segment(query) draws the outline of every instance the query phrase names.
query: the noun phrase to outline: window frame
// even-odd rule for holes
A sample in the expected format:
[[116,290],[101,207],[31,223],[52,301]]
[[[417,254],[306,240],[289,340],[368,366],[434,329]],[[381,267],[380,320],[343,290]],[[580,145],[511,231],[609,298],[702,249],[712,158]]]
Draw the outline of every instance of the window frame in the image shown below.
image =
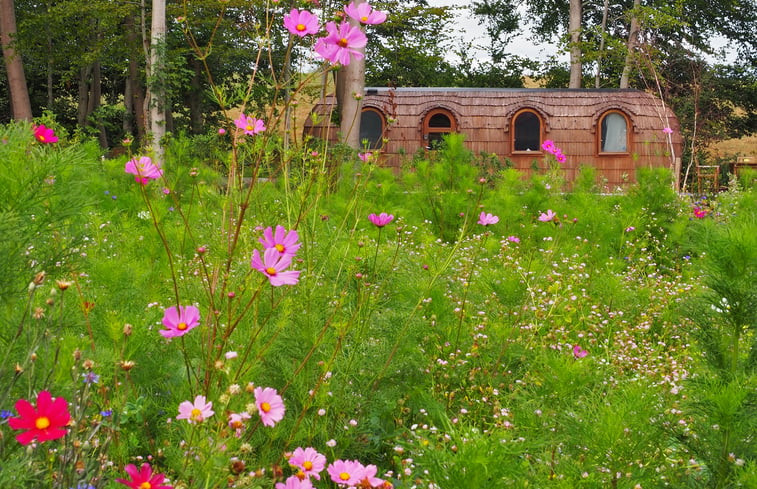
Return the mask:
[[[457,132],[457,121],[453,113],[447,109],[439,107],[432,109],[425,114],[422,122],[421,141],[422,147],[428,150],[434,150],[430,146],[430,134],[448,134]],[[429,123],[434,116],[439,114],[445,115],[450,120],[450,128],[429,127]]]
[[[521,155],[525,154],[534,155],[539,155],[543,153],[542,145],[545,139],[545,122],[539,112],[531,108],[526,107],[518,110],[513,114],[510,123],[510,148],[511,154]],[[539,124],[539,137],[537,149],[533,150],[515,150],[516,136],[516,124],[518,117],[525,113],[533,114],[536,117]]]
[[[381,110],[375,107],[371,106],[364,106],[361,110],[361,119],[364,112],[373,112],[377,114],[379,118],[381,124],[381,128],[379,140],[379,146],[374,148],[369,143],[368,150],[371,151],[382,151],[385,145],[384,141],[384,137],[386,132],[387,125],[385,116]],[[363,149],[363,139],[367,138],[360,138],[359,143]],[[361,129],[362,127],[362,119],[361,121]]]
[[[606,156],[629,155],[632,141],[631,137],[632,129],[631,121],[626,113],[618,109],[609,109],[603,112],[602,112],[597,121],[596,151],[598,156]],[[612,114],[618,114],[624,119],[625,123],[626,148],[625,151],[603,151],[603,147],[602,126],[606,118]]]

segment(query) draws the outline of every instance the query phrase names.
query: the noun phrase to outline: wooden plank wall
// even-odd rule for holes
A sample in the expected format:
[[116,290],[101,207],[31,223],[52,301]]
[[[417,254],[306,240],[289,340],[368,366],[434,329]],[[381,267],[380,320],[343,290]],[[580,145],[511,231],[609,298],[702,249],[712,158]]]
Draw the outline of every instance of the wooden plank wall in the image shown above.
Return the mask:
[[[390,93],[388,89],[367,89],[364,105],[377,108],[396,122],[388,127],[386,135],[389,141],[382,151],[383,164],[394,167],[401,165],[401,155],[411,156],[423,148],[422,133],[423,117],[431,110],[440,108],[448,110],[455,118],[458,131],[466,136],[466,146],[475,153],[495,154],[501,159],[507,158],[519,169],[529,174],[535,159],[541,169],[545,167],[544,155],[541,151],[530,154],[511,152],[511,124],[513,116],[519,109],[528,108],[541,114],[544,124],[543,139],[552,139],[568,158],[564,166],[566,179],[572,180],[580,164],[594,165],[609,186],[621,186],[634,181],[636,166],[671,166],[670,146],[662,130],[665,126],[673,129],[672,139],[675,155],[680,157],[682,143],[679,124],[673,113],[652,94],[634,90],[466,89],[405,89],[399,88]],[[620,110],[630,119],[630,151],[626,154],[598,154],[599,118],[609,110]],[[305,132],[323,137],[327,124],[306,125]],[[318,105],[314,110],[322,113],[328,110],[325,105]]]

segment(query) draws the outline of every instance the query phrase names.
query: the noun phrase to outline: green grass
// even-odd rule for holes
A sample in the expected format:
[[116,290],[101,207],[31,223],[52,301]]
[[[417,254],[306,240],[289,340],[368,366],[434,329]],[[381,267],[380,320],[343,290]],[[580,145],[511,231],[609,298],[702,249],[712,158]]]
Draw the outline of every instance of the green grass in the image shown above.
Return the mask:
[[[357,177],[348,158],[336,180],[306,158],[290,157],[299,165],[288,176],[246,187],[224,187],[217,171],[194,159],[191,140],[177,139],[169,150],[165,179],[142,187],[123,171],[125,159],[102,161],[92,145],[38,147],[22,125],[1,129],[9,142],[0,149],[13,171],[4,175],[0,226],[15,238],[3,242],[2,379],[8,379],[0,398],[0,409],[13,411],[17,398],[33,399],[43,387],[68,400],[79,416],[66,437],[31,448],[19,446],[7,422],[0,420],[0,487],[74,487],[80,482],[114,489],[125,465],[150,457],[153,468],[168,475],[175,487],[273,487],[279,467],[285,477],[292,473],[283,454],[310,445],[330,459],[355,459],[378,466],[379,474],[398,487],[748,487],[755,482],[754,422],[755,296],[755,196],[750,189],[735,189],[706,204],[711,211],[704,220],[692,217],[692,204],[669,190],[669,176],[662,170],[641,172],[639,185],[623,196],[594,194],[593,172],[586,168],[572,193],[546,187],[540,175],[528,180],[511,168],[482,180],[460,140],[400,175],[365,165]],[[302,271],[298,285],[274,287],[249,264],[264,227],[297,228],[302,246],[291,268]],[[238,438],[227,424],[228,415],[246,410],[254,386],[277,388],[286,405],[286,415],[274,428],[260,425],[256,412]],[[158,334],[164,309],[176,304],[177,292],[181,305],[196,304],[202,313],[201,326],[170,342]],[[179,404],[200,394],[212,401],[215,415],[197,426],[176,419]],[[274,161],[271,142],[249,148],[248,161]],[[379,230],[366,219],[369,213],[392,212],[396,220]],[[55,171],[55,190],[41,196],[30,191]],[[500,216],[497,224],[485,227],[475,224],[481,210]],[[548,208],[558,213],[559,223],[537,221]],[[41,269],[48,273],[40,287],[26,288]],[[724,297],[734,306],[722,313],[712,313]],[[100,375],[97,385],[82,382],[87,371]],[[584,358],[573,357],[574,344],[588,351]],[[336,487],[324,477],[316,487]],[[61,292],[55,280],[72,282]],[[33,244],[34,267],[25,251]]]

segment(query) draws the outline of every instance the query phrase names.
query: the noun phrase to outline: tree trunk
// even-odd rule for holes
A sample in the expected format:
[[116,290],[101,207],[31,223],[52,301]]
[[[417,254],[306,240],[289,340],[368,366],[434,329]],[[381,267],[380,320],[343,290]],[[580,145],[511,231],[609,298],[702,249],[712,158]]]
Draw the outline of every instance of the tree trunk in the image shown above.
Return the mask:
[[[93,65],[92,86],[90,98],[90,104],[91,109],[90,114],[95,112],[101,106],[102,86],[101,65],[99,61],[96,61]],[[97,117],[98,138],[101,147],[106,149],[109,145],[106,130],[101,118]]]
[[156,163],[160,165],[164,162],[164,149],[161,142],[166,132],[166,93],[163,77],[165,73],[164,62],[166,43],[166,21],[165,0],[152,0],[151,40],[150,44],[149,71],[148,81],[150,96],[149,102],[150,124],[150,129],[152,140],[152,146]]
[[582,52],[580,44],[581,38],[581,23],[582,11],[581,0],[570,0],[569,35],[570,33],[570,77],[569,88],[576,89],[582,87],[582,59],[581,61]]
[[191,80],[190,89],[188,93],[188,98],[190,113],[191,134],[201,134],[204,129],[203,124],[202,101],[202,80],[203,72],[201,63],[196,57],[192,56],[191,63],[194,69],[194,73]]
[[[364,58],[358,59],[352,58],[350,64],[340,68],[340,75],[344,77],[338,81],[343,81],[342,88],[342,98],[340,107],[341,113],[341,121],[340,125],[342,140],[345,144],[354,149],[359,150],[361,145],[360,138],[360,122],[365,80],[365,62]],[[359,23],[353,19],[348,19],[352,26],[359,26]],[[364,0],[354,0],[356,6],[364,2]],[[365,53],[364,47],[360,51]]]
[[603,13],[601,27],[601,36],[596,70],[595,79],[595,88],[600,88],[601,82],[601,72],[603,57],[604,57],[605,41],[607,22],[609,7],[609,0],[604,0],[603,9]]
[[639,25],[638,16],[638,10],[640,6],[640,0],[634,0],[632,15],[630,24],[629,35],[627,43],[627,51],[623,70],[620,81],[619,88],[629,88],[629,83],[631,70],[634,58],[634,53],[638,44]]
[[16,26],[15,9],[13,0],[0,0],[0,43],[2,47],[9,87],[12,118],[32,122],[32,110],[22,62],[21,53],[16,50],[14,39],[17,31]]
[[87,65],[80,68],[78,99],[77,123],[80,127],[84,127],[87,121],[89,114],[88,107],[89,109],[89,83],[91,68],[91,66]]

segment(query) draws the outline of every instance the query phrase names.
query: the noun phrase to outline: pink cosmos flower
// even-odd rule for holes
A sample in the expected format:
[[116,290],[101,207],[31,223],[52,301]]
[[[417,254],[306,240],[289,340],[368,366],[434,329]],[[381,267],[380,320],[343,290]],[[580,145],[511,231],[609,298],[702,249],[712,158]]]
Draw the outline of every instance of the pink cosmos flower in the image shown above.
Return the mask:
[[349,5],[345,6],[344,11],[351,18],[363,24],[370,24],[375,25],[385,22],[387,15],[383,12],[377,10],[373,10],[372,6],[366,2],[356,6],[353,1]]
[[538,218],[539,221],[544,222],[549,222],[553,220],[556,216],[556,215],[557,214],[550,209],[545,213],[541,213],[539,217]]
[[518,237],[514,236],[509,236],[505,239],[507,239],[507,241],[515,243],[520,243],[520,239]]
[[34,127],[34,135],[37,140],[41,143],[46,144],[54,143],[58,142],[58,138],[59,137],[55,136],[54,130],[43,125]]
[[574,345],[573,350],[573,354],[575,358],[583,358],[587,356],[589,352],[583,349],[578,345]]
[[366,162],[370,161],[372,158],[373,154],[371,152],[367,152],[365,153],[358,153],[358,156],[361,161]]
[[393,221],[394,216],[383,212],[378,215],[371,213],[368,217],[369,221],[379,228],[383,227]]
[[379,478],[375,477],[378,469],[375,465],[362,466],[362,464],[360,464],[363,473],[360,477],[360,481],[357,487],[366,488],[379,488],[384,486],[385,481]]
[[251,415],[246,412],[239,413],[233,413],[229,415],[229,419],[228,423],[229,427],[235,430],[235,435],[237,438],[241,437],[241,433],[245,426],[245,421],[251,418]]
[[565,163],[566,161],[566,157],[563,153],[558,150],[558,151],[554,153],[555,159],[560,163]]
[[182,336],[198,325],[200,318],[199,308],[191,306],[179,306],[178,311],[176,306],[172,306],[164,310],[164,315],[162,322],[166,329],[158,331],[164,338],[170,338]]
[[293,285],[298,283],[300,271],[286,270],[290,265],[292,260],[292,255],[286,254],[282,254],[274,247],[265,250],[261,261],[259,250],[253,250],[253,256],[251,262],[252,267],[267,276],[272,286]]
[[301,247],[301,243],[298,242],[298,234],[296,230],[287,231],[283,226],[277,224],[275,232],[273,231],[272,227],[269,227],[264,230],[263,237],[259,239],[260,243],[267,249],[272,248],[276,249],[280,255],[288,255],[292,256],[296,254],[297,250]]
[[237,128],[243,130],[244,134],[249,135],[255,135],[266,130],[266,127],[262,119],[257,119],[251,116],[247,116],[242,112],[239,117],[234,122]]
[[348,22],[343,22],[338,26],[333,22],[328,22],[326,25],[327,36],[319,39],[314,48],[319,55],[333,64],[340,64],[345,66],[349,64],[351,60],[351,56],[360,59],[364,57],[363,53],[358,50],[366,46],[367,41],[367,37],[358,26],[351,26]]
[[151,180],[159,179],[163,174],[163,170],[152,162],[151,157],[143,156],[137,160],[136,158],[129,161],[125,165],[125,172],[131,174],[135,175],[135,181],[143,185],[145,185]]
[[668,134],[672,134],[673,132],[673,131],[670,127],[666,127],[662,129],[662,132],[667,135]]
[[310,447],[305,448],[297,447],[289,459],[289,464],[300,469],[305,476],[311,476],[319,480],[321,479],[319,474],[325,467],[326,461],[326,457],[315,450],[314,448]]
[[53,399],[49,391],[43,390],[38,393],[36,409],[29,401],[20,398],[14,406],[20,417],[9,418],[8,423],[11,429],[28,431],[16,435],[16,440],[23,445],[27,445],[36,439],[39,443],[64,437],[67,432],[65,428],[70,420],[67,401],[62,397]]
[[299,11],[299,10],[293,8],[290,13],[284,16],[284,25],[291,34],[303,37],[309,34],[317,34],[320,30],[317,16],[306,10]]
[[165,474],[154,474],[150,464],[144,463],[139,470],[135,465],[131,464],[125,466],[124,471],[130,476],[131,480],[117,478],[114,480],[132,489],[172,489],[172,486],[162,484],[165,478]]
[[194,403],[187,401],[181,402],[178,409],[180,414],[176,416],[177,420],[182,419],[186,419],[190,424],[199,423],[203,421],[214,414],[212,407],[212,402],[207,402],[204,396],[199,395],[195,397]]
[[285,407],[282,398],[277,393],[275,389],[267,387],[266,388],[256,387],[254,391],[255,402],[262,421],[265,426],[272,427],[283,418],[285,411]]
[[545,140],[542,144],[542,149],[547,152],[550,153],[554,154],[554,152],[556,148],[553,141],[551,140]]
[[226,129],[222,127],[221,126],[218,130],[218,134],[221,135],[225,135],[226,133]]
[[358,485],[363,478],[365,468],[357,461],[336,460],[326,468],[332,481],[339,485],[352,486]]
[[312,482],[311,484],[310,479],[299,479],[298,475],[293,475],[286,479],[285,483],[276,483],[275,486],[276,489],[313,489]]
[[493,225],[499,222],[499,217],[489,213],[486,213],[482,211],[479,217],[478,224],[485,226]]
[[705,218],[708,214],[708,213],[707,209],[701,208],[697,206],[693,208],[693,213],[696,218],[701,219]]

